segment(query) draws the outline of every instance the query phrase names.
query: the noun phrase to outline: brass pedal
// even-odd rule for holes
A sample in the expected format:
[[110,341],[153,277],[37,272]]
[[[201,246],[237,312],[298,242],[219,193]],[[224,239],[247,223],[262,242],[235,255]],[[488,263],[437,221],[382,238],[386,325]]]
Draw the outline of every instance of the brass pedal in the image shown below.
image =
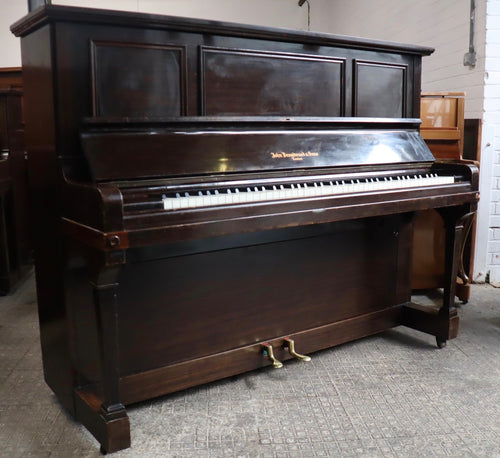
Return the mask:
[[263,355],[268,357],[272,362],[273,368],[278,369],[283,367],[283,363],[276,359],[273,352],[273,348],[272,345],[268,343],[264,343],[263,346]]
[[309,356],[300,354],[295,351],[295,347],[294,340],[288,337],[284,338],[285,345],[291,355],[295,358],[304,361],[311,361],[311,357]]

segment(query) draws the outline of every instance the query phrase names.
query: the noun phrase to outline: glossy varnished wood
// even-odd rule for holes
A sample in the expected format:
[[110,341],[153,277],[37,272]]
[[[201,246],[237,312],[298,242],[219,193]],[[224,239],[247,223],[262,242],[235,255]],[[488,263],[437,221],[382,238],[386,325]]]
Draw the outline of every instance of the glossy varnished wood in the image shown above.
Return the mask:
[[[80,149],[77,142],[79,125],[83,117],[95,116],[144,117],[178,115],[224,115],[337,116],[395,116],[394,103],[401,107],[396,117],[417,118],[420,110],[418,93],[421,56],[430,53],[433,49],[323,34],[316,34],[182,18],[92,10],[50,5],[34,12],[11,28],[17,36],[32,37],[50,29],[57,41],[64,45],[53,48],[54,56],[61,63],[55,75],[59,91],[56,112],[65,113],[57,122],[60,127],[58,138],[59,152],[64,158],[65,172],[78,179],[87,172],[73,156]],[[398,74],[404,69],[404,82],[389,92],[369,89],[374,84],[390,84],[394,71]],[[326,91],[313,91],[325,73],[325,66],[335,72]],[[246,77],[243,84],[237,74],[242,65],[252,67],[252,77]],[[264,87],[274,80],[280,82],[278,93]],[[372,70],[383,75],[382,82],[377,83],[369,76]],[[361,64],[363,71],[354,84],[354,72]],[[220,84],[229,88],[231,97],[221,93]],[[361,104],[362,112],[356,114],[355,103]],[[364,91],[357,103],[357,90]]]
[[[414,212],[437,207],[446,217],[448,280],[457,269],[456,254],[463,233],[461,216],[474,210],[477,200],[477,171],[473,165],[436,163],[418,134],[421,58],[432,49],[363,39],[180,18],[48,5],[31,13],[11,28],[21,38],[25,87],[29,176],[36,232],[34,240],[41,339],[45,378],[63,405],[95,435],[106,453],[130,446],[127,404],[269,365],[262,344],[271,343],[279,360],[292,357],[284,347],[286,337],[295,338],[298,352],[312,352],[404,324],[436,336],[440,344],[456,335],[457,319],[452,308],[452,286],[445,290],[445,304],[437,312],[422,310],[410,303],[411,257]],[[190,189],[239,183],[261,183],[330,175],[353,177],[433,172],[457,176],[454,185],[232,205],[167,212],[161,209],[161,190]]]
[[0,67],[0,89],[11,89],[22,90],[23,86],[22,73],[22,67]]
[[[315,228],[308,231],[298,229],[274,235],[278,240],[270,243],[265,233],[258,238],[241,235],[237,238],[238,245],[222,250],[210,251],[210,240],[206,240],[203,251],[146,262],[126,264],[121,273],[119,325],[121,374],[125,375],[222,352],[236,345],[245,345],[319,326],[377,310],[380,306],[408,301],[409,297],[397,297],[394,278],[404,273],[397,271],[397,258],[385,256],[385,250],[404,253],[404,249],[399,247],[399,235],[411,228],[400,216],[386,221],[372,220],[339,223]],[[137,327],[136,304],[140,297],[143,316],[156,317]],[[79,360],[85,359],[91,365],[97,358],[88,352],[88,343],[79,348]],[[180,327],[184,331],[174,339],[165,339],[161,336],[175,334]],[[96,375],[81,367],[87,378],[95,380]],[[367,253],[373,261],[367,265],[362,258]],[[361,284],[367,285],[364,293],[359,289]],[[77,308],[79,315],[83,306]]]
[[421,134],[431,150],[434,156],[439,159],[462,159],[464,147],[464,122],[465,100],[465,93],[461,92],[422,92],[421,111],[422,121]]
[[[153,396],[158,396],[230,376],[270,365],[270,361],[262,356],[262,343],[255,344],[241,347],[204,358],[194,359],[149,371],[122,377],[120,381],[120,387],[125,404],[135,403]],[[273,346],[275,355],[279,361],[287,361],[293,358],[285,348],[284,337],[290,337],[296,342],[296,346],[305,353],[309,353],[371,335],[396,326],[401,322],[401,307],[387,307],[374,312],[335,322],[330,324],[269,340]],[[198,375],[195,381],[192,376],[193,372]],[[89,385],[89,390],[95,389],[95,386]]]
[[33,233],[34,256],[43,363],[45,380],[58,397],[63,406],[74,413],[74,397],[73,388],[76,384],[71,366],[68,330],[68,313],[63,301],[63,270],[62,241],[58,235],[59,227],[60,172],[56,149],[56,129],[55,106],[53,81],[54,73],[52,66],[53,50],[50,43],[51,30],[48,26],[35,31],[21,40],[21,49],[23,57],[23,73],[25,104],[27,164],[31,218],[37,229]]
[[[110,122],[94,123],[82,132],[82,149],[92,171],[92,178],[96,181],[107,181],[159,177],[200,176],[244,171],[255,172],[279,170],[283,176],[296,169],[304,170],[331,167],[368,167],[380,165],[408,167],[415,163],[431,163],[434,159],[418,133],[418,120],[401,119],[399,123],[393,119],[366,120],[360,119],[350,123],[340,118],[315,119],[305,120],[265,118],[258,122],[242,118],[217,118],[205,121],[201,118],[187,118],[183,123],[173,120],[160,123],[116,123]],[[116,153],[111,155],[107,152],[116,148]],[[359,135],[360,128],[365,130],[364,135]]]

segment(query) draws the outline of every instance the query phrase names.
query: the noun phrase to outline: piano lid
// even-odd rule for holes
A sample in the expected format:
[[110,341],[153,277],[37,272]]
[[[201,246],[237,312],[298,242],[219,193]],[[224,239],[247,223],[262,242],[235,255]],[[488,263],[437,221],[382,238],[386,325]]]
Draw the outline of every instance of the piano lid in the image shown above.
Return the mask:
[[98,182],[104,181],[166,177],[193,176],[246,172],[282,171],[302,169],[338,167],[356,167],[367,169],[372,166],[432,163],[434,158],[418,132],[420,120],[410,119],[326,118],[185,118],[155,121],[147,120],[120,121],[92,119],[86,121],[81,134],[82,147],[94,180]]
[[281,41],[305,43],[317,46],[338,46],[351,48],[376,50],[384,52],[401,52],[420,55],[429,55],[435,50],[430,47],[386,41],[316,32],[306,32],[292,29],[250,25],[212,20],[154,14],[79,7],[47,4],[42,7],[36,9],[13,24],[10,29],[17,37],[24,36],[45,25],[56,22],[83,23],[103,23],[108,26],[142,27],[150,29],[167,29],[180,32],[191,32],[207,34],[216,34]]

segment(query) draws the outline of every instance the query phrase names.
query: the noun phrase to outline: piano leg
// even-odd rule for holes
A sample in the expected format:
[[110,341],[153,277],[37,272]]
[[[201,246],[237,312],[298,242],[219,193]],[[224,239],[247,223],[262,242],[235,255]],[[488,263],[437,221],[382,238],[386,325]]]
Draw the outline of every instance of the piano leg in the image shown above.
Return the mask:
[[[467,303],[470,296],[471,279],[469,278],[470,272],[467,267],[466,269],[464,255],[465,255],[466,247],[469,243],[473,244],[474,243],[469,241],[474,237],[473,230],[474,216],[472,216],[464,223],[464,230],[463,241],[460,253],[460,258],[456,288],[456,296],[461,300],[463,304]],[[469,253],[471,247],[468,245]],[[472,259],[468,261],[472,263]]]
[[470,228],[475,213],[461,207],[457,208],[442,208],[440,212],[445,222],[446,234],[445,261],[445,271],[444,282],[443,303],[439,313],[443,320],[449,320],[449,325],[436,337],[437,344],[440,349],[446,345],[446,341],[456,337],[458,333],[458,318],[455,306],[455,297],[456,281],[460,266],[462,262],[462,257],[467,235]]
[[96,270],[91,281],[95,307],[100,354],[102,387],[98,390],[77,389],[75,398],[77,409],[77,417],[96,438],[101,443],[101,453],[109,453],[130,447],[130,425],[126,410],[120,399],[119,384],[120,377],[119,368],[118,319],[118,276],[122,265],[116,264],[109,265],[106,261],[104,266]]
[[446,344],[447,340],[455,338],[458,334],[459,318],[454,304],[455,296],[456,280],[463,248],[470,224],[474,214],[473,209],[468,206],[448,207],[438,210],[444,219],[446,235],[445,254],[445,264],[444,287],[442,304],[439,309],[413,304],[404,307],[402,316],[403,324],[409,327],[435,336],[438,348],[443,348]]

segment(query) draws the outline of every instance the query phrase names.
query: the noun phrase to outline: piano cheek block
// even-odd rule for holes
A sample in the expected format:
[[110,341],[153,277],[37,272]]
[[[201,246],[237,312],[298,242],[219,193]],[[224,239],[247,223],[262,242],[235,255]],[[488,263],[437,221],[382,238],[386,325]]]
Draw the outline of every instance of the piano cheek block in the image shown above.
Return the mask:
[[[13,33],[21,38],[27,131],[28,169],[33,224],[36,229],[33,239],[44,377],[62,405],[96,437],[105,453],[130,447],[130,426],[125,406],[259,368],[273,367],[293,371],[314,352],[403,325],[433,335],[440,347],[458,334],[458,319],[453,300],[459,260],[478,197],[478,171],[473,165],[459,162],[437,163],[419,133],[420,60],[433,49],[347,37],[190,19],[45,5],[11,26]],[[414,213],[429,208],[438,209],[446,228],[443,304],[432,310],[411,303],[411,265]],[[4,161],[0,161],[0,201],[9,192]],[[344,78],[348,68],[355,77]]]

